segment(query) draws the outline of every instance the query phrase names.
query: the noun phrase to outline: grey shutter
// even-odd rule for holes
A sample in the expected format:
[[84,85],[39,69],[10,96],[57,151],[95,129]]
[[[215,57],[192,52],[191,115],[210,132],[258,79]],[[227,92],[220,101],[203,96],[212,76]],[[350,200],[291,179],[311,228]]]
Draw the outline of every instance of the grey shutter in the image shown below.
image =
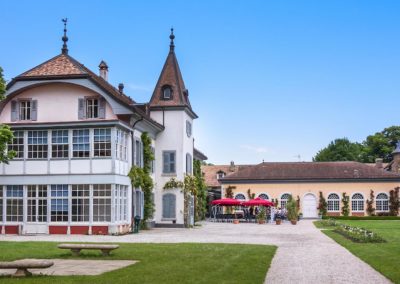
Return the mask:
[[168,173],[170,172],[169,163],[170,163],[169,158],[169,152],[164,152],[163,155],[163,171],[164,173]]
[[169,193],[164,195],[163,196],[163,218],[176,218],[176,209],[175,211],[176,203],[176,198],[174,194]]
[[86,118],[85,107],[85,99],[79,98],[78,105],[78,119],[84,119]]
[[15,121],[19,120],[19,106],[18,102],[14,100],[15,101],[11,101],[11,121]]
[[143,144],[141,140],[140,143],[140,161],[141,165],[139,166],[144,167],[144,159],[143,148]]
[[106,106],[106,102],[104,98],[100,98],[99,101],[99,107],[98,112],[99,118],[104,119],[105,119]]
[[176,171],[175,163],[176,165],[175,158],[175,152],[170,152],[169,154],[170,158],[168,159],[170,159],[170,163],[169,168],[171,173],[175,173]]
[[37,106],[38,108],[37,100],[32,100],[31,103],[31,119],[32,121],[36,121],[37,119]]

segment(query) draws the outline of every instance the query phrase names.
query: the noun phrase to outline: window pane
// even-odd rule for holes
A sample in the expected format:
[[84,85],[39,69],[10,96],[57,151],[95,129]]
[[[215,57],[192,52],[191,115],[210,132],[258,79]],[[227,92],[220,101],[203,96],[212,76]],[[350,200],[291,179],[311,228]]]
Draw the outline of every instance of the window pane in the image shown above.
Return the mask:
[[110,157],[111,155],[111,129],[94,129],[94,157]]
[[54,130],[56,131],[52,131],[52,157],[55,158],[68,158],[69,154],[68,135],[68,130]]
[[24,132],[22,131],[14,131],[13,133],[14,137],[12,143],[10,144],[8,144],[8,151],[15,151],[16,153],[15,159],[16,158],[23,158],[24,156]]
[[80,130],[73,130],[73,157],[89,157],[90,155],[90,142],[89,129],[82,129]]
[[31,159],[40,159],[47,158],[48,148],[48,141],[47,137],[48,133],[47,131],[28,131],[28,158]]

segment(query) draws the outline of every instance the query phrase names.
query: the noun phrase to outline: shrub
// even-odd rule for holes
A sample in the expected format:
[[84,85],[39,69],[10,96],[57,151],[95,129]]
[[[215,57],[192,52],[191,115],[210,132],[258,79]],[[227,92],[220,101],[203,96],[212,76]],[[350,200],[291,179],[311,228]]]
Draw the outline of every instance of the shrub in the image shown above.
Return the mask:
[[319,214],[323,216],[326,216],[327,212],[327,203],[323,195],[322,191],[320,191],[319,194],[319,204],[318,206]]
[[349,208],[349,197],[345,192],[343,193],[342,194],[342,200],[343,204],[341,212],[343,216],[349,216],[350,209]]
[[394,188],[396,189],[390,191],[389,206],[389,211],[391,216],[397,216],[399,213],[400,202],[399,199],[399,187]]
[[290,196],[288,201],[286,205],[287,212],[287,216],[289,220],[297,220],[298,216],[297,202],[296,201],[292,196]]
[[324,227],[335,227],[339,225],[339,223],[334,219],[328,218],[330,219],[327,219],[319,221],[319,224],[323,226]]
[[373,207],[374,201],[374,192],[372,189],[370,192],[370,198],[366,200],[367,206],[366,211],[369,216],[373,216],[375,213],[375,208]]
[[386,242],[384,239],[377,234],[373,232],[363,228],[355,227],[350,226],[341,224],[341,225],[335,227],[334,232],[338,233],[351,240],[355,242],[364,243],[377,243]]
[[387,213],[383,213],[382,212],[382,216],[328,216],[323,216],[322,220],[323,219],[329,219],[329,218],[337,220],[400,220],[400,216],[395,216],[383,215],[384,214],[389,214]]

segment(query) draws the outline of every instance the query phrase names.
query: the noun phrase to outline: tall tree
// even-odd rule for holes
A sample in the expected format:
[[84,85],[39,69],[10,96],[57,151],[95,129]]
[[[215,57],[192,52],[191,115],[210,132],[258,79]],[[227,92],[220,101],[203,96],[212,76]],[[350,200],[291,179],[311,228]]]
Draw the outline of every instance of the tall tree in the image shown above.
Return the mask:
[[331,161],[360,161],[363,147],[361,144],[352,142],[345,138],[341,138],[333,141],[326,147],[320,150],[312,160],[318,162]]
[[393,159],[391,154],[395,148],[398,141],[400,141],[400,126],[393,126],[386,128],[382,131],[376,133],[372,135],[369,135],[363,143],[363,147],[362,160],[364,162],[370,162],[370,163],[374,162],[376,158],[382,158],[384,162],[389,162]]
[[[9,126],[5,125],[0,125],[0,163],[4,163],[8,164],[9,160],[10,160],[15,156],[15,152],[13,151],[8,151],[7,146],[7,144],[11,143],[13,139],[13,134]],[[3,76],[3,70],[0,66],[0,101],[4,99],[4,96],[6,88],[6,84],[5,80]]]
[[6,84],[5,80],[3,76],[3,70],[0,66],[0,101],[4,99],[4,95],[6,90]]

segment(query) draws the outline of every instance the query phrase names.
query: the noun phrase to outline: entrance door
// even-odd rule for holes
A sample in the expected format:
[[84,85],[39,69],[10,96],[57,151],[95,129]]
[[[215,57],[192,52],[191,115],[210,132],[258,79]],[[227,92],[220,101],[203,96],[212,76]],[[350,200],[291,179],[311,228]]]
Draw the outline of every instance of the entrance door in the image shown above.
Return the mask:
[[33,185],[27,187],[27,222],[24,227],[24,232],[27,234],[48,234],[47,217],[47,185]]
[[315,218],[318,216],[317,213],[317,201],[315,195],[311,193],[309,193],[305,195],[303,199],[303,207],[302,211],[304,219],[305,218]]

